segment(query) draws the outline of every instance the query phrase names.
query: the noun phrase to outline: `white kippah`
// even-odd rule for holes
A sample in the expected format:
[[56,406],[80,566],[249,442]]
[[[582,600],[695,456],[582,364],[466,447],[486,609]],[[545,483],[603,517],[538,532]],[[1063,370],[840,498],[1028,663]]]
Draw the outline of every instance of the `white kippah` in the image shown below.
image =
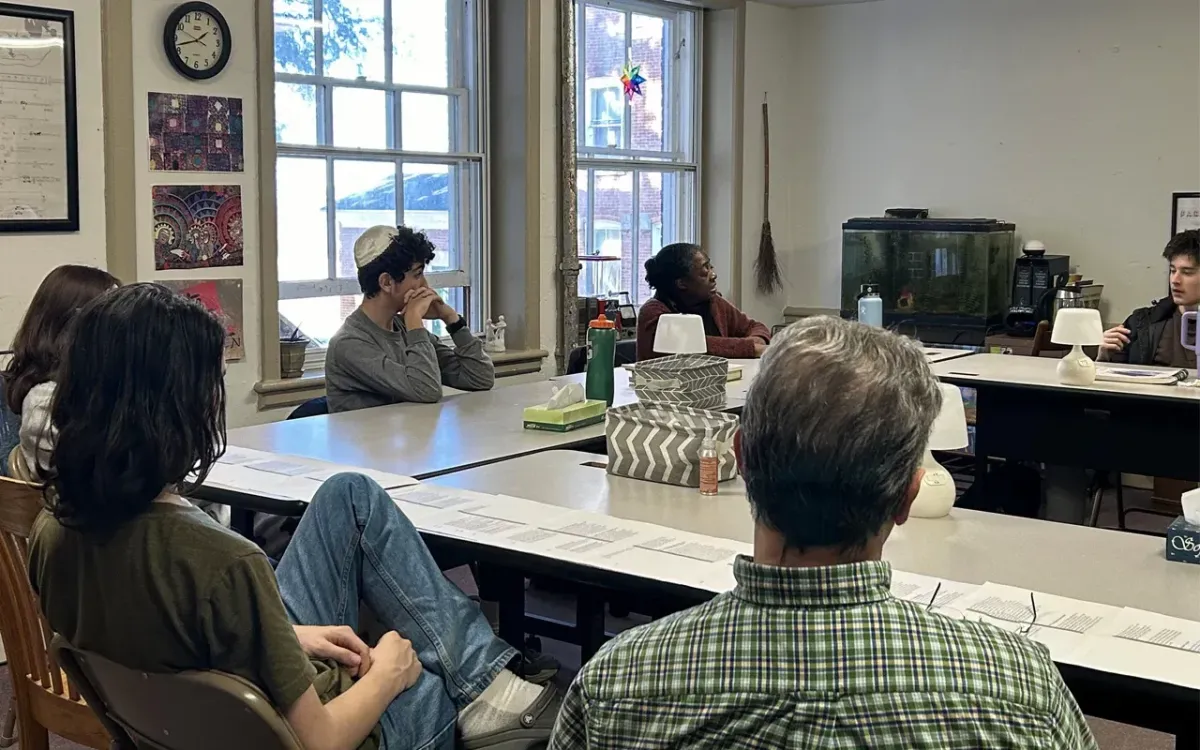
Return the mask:
[[361,269],[383,253],[397,236],[397,230],[395,226],[377,225],[366,230],[355,242],[354,251],[356,266]]

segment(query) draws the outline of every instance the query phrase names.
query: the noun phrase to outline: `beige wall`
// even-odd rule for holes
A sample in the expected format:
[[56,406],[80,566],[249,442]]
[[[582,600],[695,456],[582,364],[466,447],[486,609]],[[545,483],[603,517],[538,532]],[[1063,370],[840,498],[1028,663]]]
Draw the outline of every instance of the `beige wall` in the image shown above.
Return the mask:
[[[749,2],[746,27],[745,268],[752,262],[761,205],[760,90],[772,92],[772,204],[776,243],[786,254],[787,303],[805,307],[836,307],[840,299],[840,223],[853,216],[871,215],[893,206],[926,206],[939,216],[991,216],[1014,221],[1024,238],[1044,240],[1051,252],[1069,254],[1081,271],[1103,284],[1114,318],[1162,293],[1165,275],[1159,254],[1168,237],[1171,191],[1200,189],[1200,65],[1196,43],[1200,5],[1192,0],[883,0],[871,3],[790,10]],[[747,308],[770,310],[773,302],[744,298]]]
[[80,201],[80,231],[76,233],[50,234],[0,234],[0,248],[3,252],[3,271],[0,276],[0,348],[7,349],[34,292],[44,276],[56,266],[67,263],[106,267],[105,174],[101,64],[100,0],[43,0],[37,5],[71,10],[75,13],[76,75]]

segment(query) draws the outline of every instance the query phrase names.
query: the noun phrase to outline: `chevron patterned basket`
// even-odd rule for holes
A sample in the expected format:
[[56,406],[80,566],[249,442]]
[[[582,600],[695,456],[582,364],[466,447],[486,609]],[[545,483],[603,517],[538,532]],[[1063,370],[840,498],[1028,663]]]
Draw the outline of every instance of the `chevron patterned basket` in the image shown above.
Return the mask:
[[681,486],[699,487],[699,451],[707,430],[711,432],[718,448],[719,463],[718,480],[726,481],[737,477],[737,464],[733,449],[734,436],[739,423],[738,417],[728,414],[667,404],[638,404],[611,408],[607,413],[606,430],[609,474]]
[[667,403],[703,409],[723,407],[726,401],[726,390],[729,367],[728,360],[707,355],[690,354],[669,356],[637,363],[632,369],[631,387],[642,403]]

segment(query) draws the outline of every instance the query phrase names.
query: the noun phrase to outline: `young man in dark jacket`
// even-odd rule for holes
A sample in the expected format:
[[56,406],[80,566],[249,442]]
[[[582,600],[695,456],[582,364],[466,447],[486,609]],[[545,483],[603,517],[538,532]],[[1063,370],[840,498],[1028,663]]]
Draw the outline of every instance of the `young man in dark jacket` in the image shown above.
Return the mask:
[[1196,353],[1183,347],[1181,343],[1182,313],[1196,310],[1200,300],[1200,230],[1189,230],[1177,234],[1166,246],[1162,256],[1169,261],[1170,296],[1148,307],[1135,310],[1122,325],[1109,329],[1105,333],[1100,355],[1102,361],[1143,365],[1154,365],[1195,369],[1197,365]]

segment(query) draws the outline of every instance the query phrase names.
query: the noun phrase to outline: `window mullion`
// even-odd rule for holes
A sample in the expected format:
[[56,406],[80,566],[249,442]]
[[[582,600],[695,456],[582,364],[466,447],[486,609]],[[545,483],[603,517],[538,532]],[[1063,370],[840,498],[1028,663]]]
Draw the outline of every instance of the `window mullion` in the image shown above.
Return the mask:
[[586,3],[581,2],[577,4],[576,17],[577,42],[576,61],[576,74],[575,78],[576,90],[576,147],[577,151],[582,147],[587,145],[587,131],[586,114],[589,104],[586,100],[586,69],[586,47],[587,43],[586,22]]
[[588,196],[587,205],[587,229],[585,237],[585,252],[589,255],[593,255],[597,254],[595,248],[595,203],[596,193],[595,188],[596,182],[594,169],[587,169]]
[[636,297],[638,268],[639,268],[640,212],[640,174],[639,170],[633,170],[631,174],[633,184],[631,200],[632,204],[631,229],[632,240],[631,247],[632,256],[631,261],[631,284],[632,288],[631,297]]
[[[632,97],[622,95],[624,115],[622,125],[622,148],[632,149]],[[626,65],[632,64],[632,13],[626,12],[624,16],[625,22],[625,41],[624,60]]]
[[327,261],[328,279],[337,279],[337,258],[338,254],[337,241],[337,216],[335,195],[336,193],[334,181],[334,161],[333,157],[326,157],[326,193],[327,215]]
[[392,0],[383,0],[384,4],[383,20],[384,28],[383,36],[384,54],[384,82],[390,85],[394,80],[393,66],[394,62],[393,27],[393,14]]

